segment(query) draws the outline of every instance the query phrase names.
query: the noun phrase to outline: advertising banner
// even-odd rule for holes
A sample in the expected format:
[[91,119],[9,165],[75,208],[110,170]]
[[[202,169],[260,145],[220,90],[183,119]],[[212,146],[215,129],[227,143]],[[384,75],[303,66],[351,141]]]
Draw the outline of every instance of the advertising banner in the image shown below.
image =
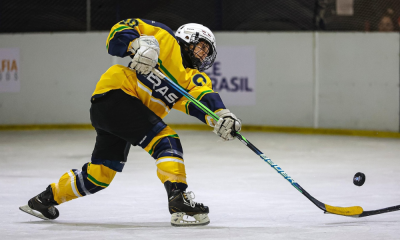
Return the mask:
[[0,92],[20,92],[20,66],[19,57],[20,53],[18,48],[0,48]]
[[219,93],[223,101],[227,108],[230,106],[244,106],[255,105],[256,103],[255,89],[256,85],[256,48],[253,46],[217,46],[217,58],[213,66],[209,69],[205,71],[212,81],[214,91]]

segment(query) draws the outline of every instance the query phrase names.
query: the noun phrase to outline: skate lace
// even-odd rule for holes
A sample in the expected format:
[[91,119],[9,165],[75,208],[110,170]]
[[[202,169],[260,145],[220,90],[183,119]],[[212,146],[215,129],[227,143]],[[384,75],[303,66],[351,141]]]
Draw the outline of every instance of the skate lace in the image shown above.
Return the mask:
[[194,208],[197,203],[194,201],[192,200],[195,198],[195,194],[191,191],[184,193],[186,197],[189,201],[191,207]]

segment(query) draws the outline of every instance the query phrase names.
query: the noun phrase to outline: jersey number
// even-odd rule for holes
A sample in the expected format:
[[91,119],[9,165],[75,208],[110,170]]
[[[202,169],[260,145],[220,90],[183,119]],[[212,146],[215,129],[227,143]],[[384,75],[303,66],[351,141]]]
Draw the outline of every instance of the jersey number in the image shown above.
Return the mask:
[[127,20],[123,20],[119,23],[122,24],[124,24],[129,26],[133,28],[139,25],[139,22],[135,19],[125,19]]

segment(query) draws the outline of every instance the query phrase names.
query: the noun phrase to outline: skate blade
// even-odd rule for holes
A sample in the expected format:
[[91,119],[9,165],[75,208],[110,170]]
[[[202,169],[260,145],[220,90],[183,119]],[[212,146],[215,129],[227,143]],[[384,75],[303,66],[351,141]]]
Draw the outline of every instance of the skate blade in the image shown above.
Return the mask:
[[40,213],[32,209],[27,205],[23,205],[25,206],[20,206],[19,209],[24,212],[34,216],[40,218],[44,220],[51,220],[47,218]]
[[183,219],[186,215],[187,216],[184,212],[178,212],[180,213],[175,213],[171,215],[171,225],[177,227],[183,227],[202,226],[207,225],[210,223],[210,219],[208,218],[208,214],[197,214],[192,217],[196,220],[192,221],[191,221]]

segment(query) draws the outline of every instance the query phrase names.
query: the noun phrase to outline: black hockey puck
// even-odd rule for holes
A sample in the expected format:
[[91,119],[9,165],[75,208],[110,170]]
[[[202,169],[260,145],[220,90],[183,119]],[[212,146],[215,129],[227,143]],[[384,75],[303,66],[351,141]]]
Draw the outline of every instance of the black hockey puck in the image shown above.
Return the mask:
[[364,173],[358,172],[357,172],[354,177],[353,179],[353,183],[358,186],[362,186],[365,182],[366,178]]

